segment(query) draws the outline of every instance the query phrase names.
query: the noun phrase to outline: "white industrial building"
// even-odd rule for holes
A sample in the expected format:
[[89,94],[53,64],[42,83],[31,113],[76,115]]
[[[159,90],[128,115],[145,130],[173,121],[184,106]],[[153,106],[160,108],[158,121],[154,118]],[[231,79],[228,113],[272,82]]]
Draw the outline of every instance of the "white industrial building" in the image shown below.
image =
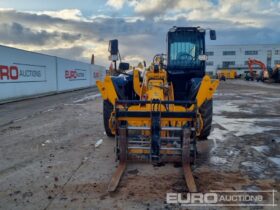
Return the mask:
[[222,69],[237,69],[237,74],[241,74],[248,70],[248,63],[247,65],[248,58],[253,58],[261,61],[268,67],[273,67],[277,64],[280,64],[280,44],[258,44],[254,45],[216,45],[208,46],[206,52],[208,59],[206,63],[206,71],[211,75],[215,75],[217,70]]

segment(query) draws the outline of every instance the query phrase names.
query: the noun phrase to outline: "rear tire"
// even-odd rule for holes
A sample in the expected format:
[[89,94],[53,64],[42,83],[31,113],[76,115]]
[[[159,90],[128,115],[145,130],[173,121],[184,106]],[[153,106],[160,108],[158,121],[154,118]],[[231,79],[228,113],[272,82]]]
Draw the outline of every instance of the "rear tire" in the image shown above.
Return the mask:
[[210,135],[212,122],[213,108],[213,101],[212,99],[210,100],[206,100],[202,105],[199,110],[203,121],[203,127],[199,136],[197,137],[201,140],[207,140],[207,137]]
[[109,121],[111,116],[111,114],[113,111],[113,106],[108,100],[104,100],[103,103],[103,119],[105,131],[107,136],[110,137],[114,137],[114,135],[111,130],[109,125]]

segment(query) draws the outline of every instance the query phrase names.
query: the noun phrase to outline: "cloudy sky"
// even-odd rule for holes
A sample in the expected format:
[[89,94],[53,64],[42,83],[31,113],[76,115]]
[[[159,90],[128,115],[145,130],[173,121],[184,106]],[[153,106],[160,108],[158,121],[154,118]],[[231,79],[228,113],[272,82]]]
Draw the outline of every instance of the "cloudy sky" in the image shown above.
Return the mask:
[[96,63],[108,66],[108,40],[118,38],[120,42],[120,51],[125,60],[134,63],[144,59],[150,62],[153,55],[165,51],[165,38],[167,30],[173,26],[198,26],[216,29],[218,41],[206,41],[210,45],[223,44],[261,44],[280,43],[280,0],[162,0],[37,0],[0,0],[0,44],[43,53],[89,62],[92,52],[96,58]]

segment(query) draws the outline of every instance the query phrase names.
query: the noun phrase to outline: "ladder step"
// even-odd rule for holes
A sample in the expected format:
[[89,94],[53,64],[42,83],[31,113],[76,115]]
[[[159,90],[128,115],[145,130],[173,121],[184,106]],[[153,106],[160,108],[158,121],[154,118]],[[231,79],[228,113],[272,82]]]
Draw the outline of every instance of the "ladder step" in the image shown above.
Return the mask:
[[128,143],[133,143],[137,144],[135,143],[145,144],[149,144],[152,142],[148,141],[141,141],[129,140]]
[[[150,147],[146,147],[134,146],[129,146],[128,149],[137,149],[150,150],[151,148]],[[169,150],[176,151],[180,151],[183,149],[179,148],[173,148],[165,147],[161,147],[160,150]]]
[[[130,130],[151,130],[151,128],[146,126],[128,126],[127,129]],[[164,131],[182,131],[182,128],[180,127],[161,127],[161,130]]]
[[[163,142],[174,142],[174,141],[178,142],[179,141],[180,143],[181,139],[182,138],[176,137],[162,137],[161,140]],[[150,140],[142,141],[140,139],[138,140],[133,139],[135,140],[128,140],[128,143],[139,143],[150,144],[151,142]]]
[[161,127],[161,130],[164,131],[180,131],[183,129],[180,127]]
[[150,130],[150,127],[142,126],[128,126],[127,129],[130,130]]
[[181,141],[181,138],[179,137],[161,137],[161,140],[166,141]]

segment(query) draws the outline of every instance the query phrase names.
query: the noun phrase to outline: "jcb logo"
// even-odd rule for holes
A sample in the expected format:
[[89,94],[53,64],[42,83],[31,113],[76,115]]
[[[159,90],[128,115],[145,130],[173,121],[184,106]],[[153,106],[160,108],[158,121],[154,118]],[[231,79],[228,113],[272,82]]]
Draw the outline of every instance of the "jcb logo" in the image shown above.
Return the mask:
[[10,80],[18,80],[19,76],[19,71],[17,66],[8,66],[0,65],[0,80],[5,80],[3,79]]

